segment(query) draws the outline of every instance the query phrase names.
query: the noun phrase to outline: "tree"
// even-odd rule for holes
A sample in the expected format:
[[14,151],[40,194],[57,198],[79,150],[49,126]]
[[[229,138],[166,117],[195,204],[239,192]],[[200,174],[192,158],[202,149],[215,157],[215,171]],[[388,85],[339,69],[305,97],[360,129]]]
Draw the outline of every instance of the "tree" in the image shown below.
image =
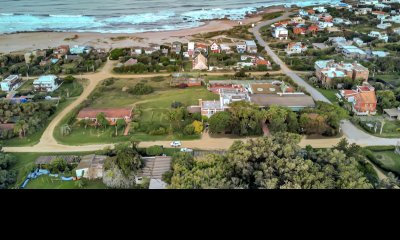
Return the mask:
[[231,107],[227,110],[231,113],[231,122],[230,127],[234,134],[243,135],[261,135],[262,131],[260,124],[261,120],[263,119],[265,114],[264,110],[260,110],[258,106],[254,104],[248,102],[242,101],[237,101],[239,102],[234,102],[229,105]]
[[97,125],[104,128],[104,129],[107,128],[107,127],[109,124],[108,120],[106,118],[104,113],[102,111],[100,114],[99,112],[96,116],[96,121]]
[[16,158],[12,155],[3,152],[2,147],[0,144],[0,189],[4,189],[8,188],[13,185],[16,181],[17,173],[15,170],[10,170],[14,165],[16,162]]
[[309,145],[304,152],[298,145],[301,139],[300,135],[289,133],[278,133],[270,137],[253,139],[244,142],[236,140],[226,154],[210,155],[195,161],[190,157],[184,158],[178,155],[173,158],[172,167],[173,171],[170,188],[235,188],[256,189],[260,188],[277,189],[319,189],[372,188],[373,186],[359,169],[359,165],[355,158],[346,156],[343,152],[336,149],[314,149]]
[[122,173],[126,176],[127,176],[131,173],[137,173],[137,171],[143,167],[143,162],[142,164],[141,158],[138,152],[135,143],[134,145],[130,147],[129,145],[125,144],[118,144],[120,145],[116,145],[116,165],[121,169]]
[[146,150],[146,154],[149,156],[159,156],[163,154],[163,147],[161,146],[156,145],[154,146],[148,147]]
[[143,83],[139,83],[135,85],[134,88],[130,88],[126,91],[129,93],[135,95],[146,95],[151,93],[154,92],[154,89],[150,86]]
[[195,120],[192,124],[194,128],[194,133],[197,134],[201,134],[203,130],[203,123],[199,121]]
[[381,90],[376,92],[377,98],[377,104],[383,112],[383,109],[391,108],[396,106],[397,104],[396,98],[393,91],[389,90]]
[[14,132],[19,134],[20,139],[21,138],[25,137],[26,133],[27,129],[28,131],[29,126],[25,120],[21,120],[17,121],[17,122],[14,127]]
[[86,130],[87,126],[91,123],[91,120],[87,119],[83,119],[79,121],[79,124],[80,126],[85,128]]
[[68,124],[63,124],[65,125],[62,125],[60,129],[62,137],[63,136],[67,136],[71,133],[72,129],[71,128]]
[[187,124],[183,130],[183,133],[186,135],[193,135],[195,132],[195,126],[194,128],[193,124],[188,124],[188,126]]
[[119,130],[123,129],[126,125],[126,123],[124,119],[118,119],[115,124],[115,136],[118,136],[118,130]]
[[212,133],[218,134],[221,133],[225,133],[225,131],[229,128],[231,119],[231,115],[230,112],[224,111],[222,112],[218,112],[214,114],[208,119],[209,127],[209,132]]

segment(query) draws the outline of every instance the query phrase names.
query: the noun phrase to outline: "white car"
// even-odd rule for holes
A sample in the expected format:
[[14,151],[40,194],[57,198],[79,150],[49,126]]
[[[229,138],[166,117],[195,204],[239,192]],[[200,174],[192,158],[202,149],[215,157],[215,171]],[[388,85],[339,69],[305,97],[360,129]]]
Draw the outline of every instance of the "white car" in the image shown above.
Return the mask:
[[187,148],[181,148],[180,151],[183,152],[193,152],[193,149]]
[[180,141],[174,141],[170,143],[171,147],[180,147],[182,145]]

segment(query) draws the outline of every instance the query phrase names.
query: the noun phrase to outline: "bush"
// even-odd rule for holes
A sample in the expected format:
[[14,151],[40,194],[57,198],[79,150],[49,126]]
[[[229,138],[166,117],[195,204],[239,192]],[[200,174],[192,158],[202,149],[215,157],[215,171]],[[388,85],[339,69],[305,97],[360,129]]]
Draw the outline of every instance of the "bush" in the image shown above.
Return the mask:
[[124,50],[122,49],[113,49],[110,53],[110,60],[118,60],[119,58],[120,57],[124,55]]
[[149,94],[155,91],[154,90],[151,86],[150,86],[143,83],[137,83],[134,88],[130,88],[128,89],[128,93],[135,95],[144,95]]
[[184,105],[180,102],[175,102],[175,101],[171,104],[171,108],[172,108],[176,109],[181,107]]
[[187,124],[189,125],[185,126],[184,131],[183,129],[184,134],[189,135],[193,135],[195,132],[195,127],[191,124]]
[[76,79],[74,76],[70,75],[66,76],[64,79],[64,83],[73,83]]
[[163,148],[164,147],[160,146],[154,145],[156,146],[152,146],[146,149],[146,154],[149,156],[159,156],[163,154]]
[[114,84],[115,83],[115,79],[113,78],[109,78],[111,79],[107,79],[102,82],[102,85],[105,86],[110,86]]
[[165,135],[167,132],[165,128],[161,127],[160,128],[153,130],[149,131],[149,134],[152,135]]

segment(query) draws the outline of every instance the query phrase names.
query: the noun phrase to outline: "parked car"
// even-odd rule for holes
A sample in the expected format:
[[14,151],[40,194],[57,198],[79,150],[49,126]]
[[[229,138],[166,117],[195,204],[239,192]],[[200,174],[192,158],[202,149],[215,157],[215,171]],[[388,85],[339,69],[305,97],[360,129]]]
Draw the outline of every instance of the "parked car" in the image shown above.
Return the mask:
[[187,148],[181,148],[180,151],[183,152],[193,152],[193,149]]
[[180,141],[174,141],[170,143],[170,146],[173,147],[180,147],[182,145]]

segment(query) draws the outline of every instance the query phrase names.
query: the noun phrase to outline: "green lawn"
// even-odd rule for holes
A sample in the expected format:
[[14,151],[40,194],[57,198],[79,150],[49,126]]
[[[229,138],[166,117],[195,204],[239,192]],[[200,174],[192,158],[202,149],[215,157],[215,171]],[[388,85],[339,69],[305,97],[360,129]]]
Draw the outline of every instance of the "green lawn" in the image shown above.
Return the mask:
[[339,92],[336,90],[331,89],[327,89],[317,88],[319,92],[320,92],[329,100],[334,103],[334,102],[338,102],[338,99],[335,94]]
[[67,93],[69,93],[69,97],[75,97],[80,96],[83,91],[83,84],[85,84],[85,80],[81,81],[82,80],[77,80],[70,83],[64,83],[55,91],[51,94],[51,96],[56,97],[67,97]]
[[281,12],[276,12],[264,14],[262,17],[263,22],[264,21],[274,19],[279,17],[283,15],[284,12],[280,11]]
[[384,126],[382,132],[382,134],[380,134],[380,123],[379,119],[382,118],[378,115],[374,121],[375,117],[370,117],[371,120],[367,120],[363,122],[363,124],[370,123],[374,126],[375,126],[376,122],[378,122],[377,131],[375,134],[374,127],[370,130],[366,125],[363,129],[361,125],[360,128],[369,133],[378,137],[389,138],[399,138],[400,136],[400,121],[393,121],[385,120]]
[[399,173],[400,171],[400,155],[397,154],[392,151],[375,151],[373,153],[377,160],[383,163],[383,165],[387,167],[389,169],[394,171],[395,172]]
[[[42,135],[46,128],[42,128],[42,129],[33,134],[32,134],[21,139],[17,137],[7,140],[3,140],[2,143],[3,146],[12,147],[32,146],[38,143]],[[72,102],[75,100],[73,99],[69,99],[65,101],[60,103],[55,113],[48,119],[48,123],[58,114],[66,107]]]
[[[138,80],[126,79],[116,80],[114,84],[108,86],[106,90],[107,94],[101,94],[95,99],[90,107],[96,108],[109,107],[130,107],[135,106],[141,109],[142,113],[138,122],[141,124],[157,124],[165,126],[169,124],[167,114],[171,107],[171,103],[175,101],[183,103],[186,106],[198,104],[198,99],[209,100],[218,100],[219,96],[210,92],[204,87],[195,87],[183,89],[169,87],[169,82],[167,78],[162,81],[154,81],[147,79]],[[96,129],[92,127],[84,128],[74,125],[71,135],[65,136],[61,136],[60,127],[57,127],[54,136],[58,142],[69,145],[85,145],[97,143],[111,143],[129,141],[132,137],[138,141],[177,140],[183,140],[198,139],[200,136],[183,136],[167,135],[155,136],[142,132],[134,132],[127,136],[123,136],[121,130],[116,138],[112,136],[115,131],[115,127],[109,127],[106,129]],[[132,86],[139,82],[145,82],[153,87],[156,91],[150,95],[135,96],[123,91],[122,88]],[[65,123],[62,121],[60,126]]]
[[30,79],[30,80],[25,81],[21,87],[17,89],[19,90],[18,91],[24,92],[33,90],[33,83],[34,79]]
[[[41,176],[36,179],[30,180],[28,184],[26,185],[25,189],[79,189],[76,185],[76,181],[63,181],[59,178],[52,177],[45,175],[46,176]],[[82,188],[87,189],[106,189],[106,187],[101,180],[89,180],[84,182],[87,184]]]
[[387,74],[385,75],[376,75],[376,79],[377,78],[381,79],[395,86],[396,87],[400,86],[400,74]]

